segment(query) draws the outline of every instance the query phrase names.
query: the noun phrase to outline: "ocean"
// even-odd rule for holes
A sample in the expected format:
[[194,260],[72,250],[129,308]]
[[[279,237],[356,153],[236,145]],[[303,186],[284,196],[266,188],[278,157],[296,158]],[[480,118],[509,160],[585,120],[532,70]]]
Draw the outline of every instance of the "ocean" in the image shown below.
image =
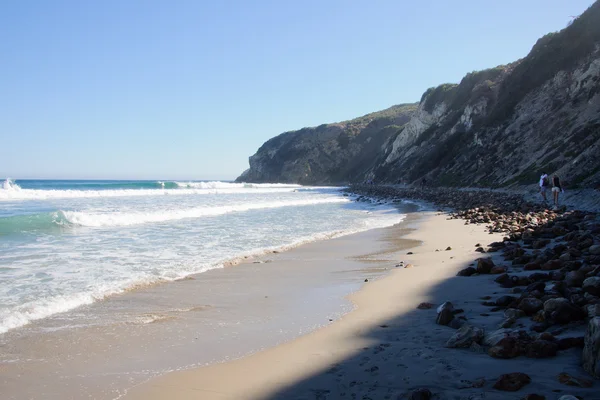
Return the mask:
[[[0,334],[19,329],[34,321],[50,317],[107,299],[118,294],[159,283],[179,280],[189,276],[224,267],[241,260],[275,251],[280,251],[303,244],[396,224],[405,218],[393,205],[354,201],[335,187],[311,187],[281,184],[248,184],[219,181],[12,180],[3,179],[0,184]],[[70,321],[62,319],[61,324],[80,326],[82,321]]]

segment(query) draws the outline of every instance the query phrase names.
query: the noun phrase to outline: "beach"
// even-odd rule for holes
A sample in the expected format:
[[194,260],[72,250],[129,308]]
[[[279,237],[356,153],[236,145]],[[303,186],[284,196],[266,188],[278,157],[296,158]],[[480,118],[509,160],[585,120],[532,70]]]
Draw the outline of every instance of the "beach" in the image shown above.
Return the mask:
[[[567,386],[556,379],[563,372],[573,376],[586,376],[579,365],[580,349],[569,349],[550,359],[519,358],[510,360],[500,360],[489,356],[483,350],[447,348],[445,344],[456,331],[449,327],[436,324],[436,308],[449,300],[474,325],[480,326],[488,332],[496,331],[504,319],[501,312],[490,312],[481,299],[503,293],[489,275],[465,277],[455,275],[482,255],[475,251],[475,244],[502,240],[502,235],[488,233],[483,225],[467,225],[460,219],[449,220],[446,214],[429,212],[424,214],[418,228],[402,238],[423,242],[411,250],[413,254],[397,253],[397,262],[404,262],[404,267],[394,269],[389,275],[365,284],[361,290],[351,295],[355,310],[328,326],[280,346],[237,360],[196,369],[172,373],[152,380],[129,391],[125,399],[333,399],[341,398],[368,399],[430,398],[412,397],[419,388],[426,388],[438,399],[522,399],[528,394],[537,394],[551,400],[571,393],[586,399],[599,399],[595,389]],[[492,387],[501,375],[515,372],[527,374],[532,382],[518,392],[501,391]],[[433,304],[431,309],[419,309],[418,305],[425,302]]]

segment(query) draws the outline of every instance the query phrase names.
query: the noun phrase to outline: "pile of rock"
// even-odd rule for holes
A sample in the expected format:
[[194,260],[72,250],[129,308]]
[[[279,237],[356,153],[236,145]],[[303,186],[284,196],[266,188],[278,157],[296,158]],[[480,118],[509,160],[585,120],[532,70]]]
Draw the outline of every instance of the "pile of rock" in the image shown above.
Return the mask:
[[[418,199],[453,209],[450,217],[464,219],[465,223],[486,224],[489,231],[506,233],[504,240],[485,247],[478,243],[475,250],[482,253],[501,253],[506,265],[496,265],[490,256],[481,258],[474,264],[460,271],[458,275],[464,277],[497,274],[495,281],[503,288],[511,289],[511,293],[482,303],[496,311],[504,310],[504,319],[499,330],[486,335],[482,329],[469,325],[464,317],[456,317],[457,310],[448,302],[438,308],[437,323],[459,329],[447,342],[447,347],[486,349],[489,355],[496,358],[511,358],[521,356],[536,358],[552,357],[559,351],[575,347],[583,348],[582,364],[585,370],[596,378],[600,378],[600,222],[596,214],[582,211],[548,210],[540,205],[528,202],[518,195],[493,191],[477,190],[472,191],[452,189],[403,189],[394,187],[356,186],[349,190],[363,196],[359,201],[367,201],[371,198],[398,201],[405,199]],[[585,338],[580,336],[557,338],[554,333],[563,333],[582,324],[587,326]],[[526,326],[518,320],[529,318],[529,329],[508,329],[515,325]]]

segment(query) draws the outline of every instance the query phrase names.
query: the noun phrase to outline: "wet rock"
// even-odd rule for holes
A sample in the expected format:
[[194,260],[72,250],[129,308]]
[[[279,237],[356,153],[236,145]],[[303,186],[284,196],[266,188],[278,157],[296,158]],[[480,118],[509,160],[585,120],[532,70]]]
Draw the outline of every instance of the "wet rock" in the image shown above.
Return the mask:
[[530,284],[529,284],[525,290],[525,292],[533,292],[535,291],[544,292],[546,284],[545,283],[541,281],[537,281]]
[[437,316],[436,323],[440,325],[448,325],[448,324],[454,317],[454,313],[453,315],[454,308],[451,302],[446,302],[437,308]]
[[588,323],[588,324],[584,339],[584,347],[582,355],[582,363],[583,369],[591,375],[597,378],[600,378],[600,317],[593,317]]
[[543,308],[544,303],[540,300],[536,298],[530,297],[525,297],[527,298],[522,299],[518,306],[519,309],[523,311],[528,315],[532,315]]
[[518,357],[521,353],[521,347],[518,339],[511,337],[504,337],[488,350],[488,355],[494,358],[507,359]]
[[550,276],[546,273],[541,273],[537,272],[539,273],[534,273],[529,275],[528,277],[531,282],[544,282],[550,280]]
[[594,296],[600,296],[600,277],[591,277],[584,280],[582,285],[583,291],[590,294]]
[[478,271],[474,268],[472,267],[468,267],[462,270],[457,273],[457,276],[470,276],[476,273]]
[[524,270],[528,271],[535,270],[540,270],[542,266],[541,263],[535,261],[533,262],[528,263],[524,266]]
[[480,344],[483,339],[484,335],[484,330],[480,328],[467,324],[464,324],[458,331],[454,333],[446,343],[444,347],[453,348],[469,348],[474,343]]
[[492,259],[490,258],[479,258],[477,261],[477,267],[476,269],[478,273],[483,274],[488,274],[495,265]]
[[583,310],[569,302],[560,304],[550,315],[551,320],[559,324],[566,324],[572,321],[580,320],[585,318],[586,314]]
[[587,379],[583,378],[577,378],[572,376],[567,373],[560,373],[558,376],[558,381],[563,384],[570,386],[573,386],[587,388],[591,387],[593,384],[593,382]]
[[595,317],[600,317],[600,304],[593,304],[586,306],[586,310],[588,317],[592,318]]
[[517,372],[518,373],[513,373],[501,375],[496,382],[493,387],[498,390],[507,391],[517,391],[519,390],[531,382],[531,378],[526,374]]
[[462,318],[454,318],[446,325],[449,327],[455,329],[459,329],[464,325],[466,324],[466,320]]

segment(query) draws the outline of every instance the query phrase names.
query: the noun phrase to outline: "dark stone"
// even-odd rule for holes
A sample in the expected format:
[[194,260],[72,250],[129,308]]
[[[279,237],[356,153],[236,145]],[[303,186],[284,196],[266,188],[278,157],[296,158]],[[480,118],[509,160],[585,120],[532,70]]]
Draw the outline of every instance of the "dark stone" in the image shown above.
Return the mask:
[[495,265],[492,259],[490,258],[479,258],[477,261],[477,272],[481,274],[488,274]]
[[517,339],[512,337],[504,337],[488,350],[488,353],[491,357],[503,359],[508,359],[517,357],[521,354],[521,350],[520,345]]
[[531,382],[531,378],[526,374],[516,372],[518,373],[513,373],[501,375],[496,382],[493,387],[495,389],[505,391],[518,391],[523,387]]
[[542,395],[536,394],[529,394],[527,395],[520,400],[546,400],[546,397]]
[[478,271],[474,268],[472,267],[468,267],[462,270],[457,273],[457,276],[470,276],[476,273]]
[[562,268],[562,263],[564,263],[560,260],[551,260],[543,264],[541,269],[544,270],[556,270]]
[[585,275],[586,274],[581,271],[571,271],[567,273],[565,277],[565,281],[568,287],[581,287],[585,279]]
[[436,321],[437,324],[442,325],[448,325],[448,324],[454,317],[453,311],[454,309],[453,305],[449,302],[445,302],[440,306]]
[[582,348],[584,347],[584,337],[571,337],[567,338],[562,338],[557,340],[556,342],[559,350],[564,350],[575,347]]
[[545,283],[541,281],[539,281],[529,284],[525,290],[525,292],[530,292],[537,291],[544,292],[546,284]]
[[554,342],[543,340],[537,340],[530,343],[525,346],[526,351],[525,355],[530,358],[546,358],[555,356],[558,350],[558,345]]
[[560,373],[558,376],[558,381],[563,384],[570,386],[580,387],[587,388],[591,387],[593,384],[593,382],[587,379],[583,378],[576,378],[566,373]]
[[600,296],[600,277],[591,277],[585,279],[582,284],[583,291],[590,294],[594,296]]
[[600,317],[593,317],[588,323],[584,339],[584,348],[582,354],[582,361],[583,369],[591,375],[597,378],[600,378]]
[[432,392],[428,389],[424,388],[420,388],[410,393],[409,398],[411,400],[430,400],[432,396]]
[[530,297],[526,297],[521,300],[519,304],[518,308],[525,312],[528,315],[532,315],[543,308],[543,302],[540,300],[536,298]]
[[499,297],[495,302],[495,306],[496,305],[500,307],[506,307],[514,301],[516,300],[516,297],[507,295]]

